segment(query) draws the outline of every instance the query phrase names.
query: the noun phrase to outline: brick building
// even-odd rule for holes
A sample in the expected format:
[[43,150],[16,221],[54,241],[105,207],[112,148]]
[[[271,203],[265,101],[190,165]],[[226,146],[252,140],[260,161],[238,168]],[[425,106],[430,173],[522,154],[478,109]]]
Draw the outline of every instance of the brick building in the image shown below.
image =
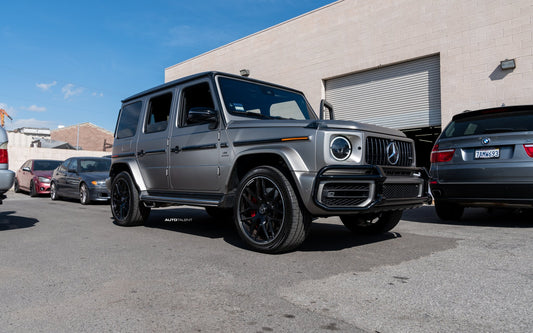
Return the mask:
[[67,142],[71,145],[80,149],[94,151],[110,151],[113,143],[113,133],[91,123],[81,123],[83,124],[74,125],[57,129],[51,131],[51,139],[54,140]]

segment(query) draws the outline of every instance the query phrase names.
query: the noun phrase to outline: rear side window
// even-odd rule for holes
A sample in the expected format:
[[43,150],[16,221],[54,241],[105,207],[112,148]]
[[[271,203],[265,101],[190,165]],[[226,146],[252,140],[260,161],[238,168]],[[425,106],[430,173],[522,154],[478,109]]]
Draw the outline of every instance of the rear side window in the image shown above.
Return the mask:
[[451,122],[442,133],[442,137],[447,138],[474,135],[481,135],[499,133],[514,132],[533,131],[533,110],[531,111],[527,111],[500,113],[496,114],[492,113],[478,115],[471,117],[462,118]]
[[167,93],[162,95],[154,97],[150,99],[149,107],[146,122],[145,132],[148,133],[158,132],[166,130],[168,123],[172,101],[172,93]]
[[140,101],[125,106],[122,108],[117,126],[115,137],[117,139],[126,138],[134,136],[136,132],[138,122],[142,108],[142,102]]

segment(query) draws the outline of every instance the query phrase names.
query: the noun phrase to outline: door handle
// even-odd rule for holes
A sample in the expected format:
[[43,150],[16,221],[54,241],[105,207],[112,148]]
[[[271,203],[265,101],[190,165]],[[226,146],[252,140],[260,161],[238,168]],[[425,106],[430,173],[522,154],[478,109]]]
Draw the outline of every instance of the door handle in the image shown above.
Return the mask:
[[181,149],[180,150],[179,146],[175,146],[175,147],[170,149],[171,152],[175,153],[179,153]]
[[144,156],[145,152],[144,154],[144,150],[139,150],[141,151],[137,152],[137,156],[140,157]]

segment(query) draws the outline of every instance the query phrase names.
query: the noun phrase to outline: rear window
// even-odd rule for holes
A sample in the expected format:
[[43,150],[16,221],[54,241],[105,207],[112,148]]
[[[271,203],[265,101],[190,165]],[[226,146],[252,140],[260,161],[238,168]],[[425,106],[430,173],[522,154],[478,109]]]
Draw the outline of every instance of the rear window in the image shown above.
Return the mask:
[[499,113],[492,113],[473,115],[475,116],[461,118],[451,122],[445,129],[442,134],[442,137],[447,138],[475,135],[481,135],[498,133],[513,132],[533,131],[533,110],[529,111],[518,111]]

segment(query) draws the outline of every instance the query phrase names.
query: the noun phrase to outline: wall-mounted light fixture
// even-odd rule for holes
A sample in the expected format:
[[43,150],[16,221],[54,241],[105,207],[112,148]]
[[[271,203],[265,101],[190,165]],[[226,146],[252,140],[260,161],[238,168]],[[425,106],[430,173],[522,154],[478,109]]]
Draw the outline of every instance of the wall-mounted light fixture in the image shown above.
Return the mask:
[[515,59],[507,59],[500,62],[500,68],[503,70],[508,70],[515,69],[516,67]]
[[246,77],[248,77],[250,74],[250,70],[246,69],[241,69],[240,71],[240,75]]

